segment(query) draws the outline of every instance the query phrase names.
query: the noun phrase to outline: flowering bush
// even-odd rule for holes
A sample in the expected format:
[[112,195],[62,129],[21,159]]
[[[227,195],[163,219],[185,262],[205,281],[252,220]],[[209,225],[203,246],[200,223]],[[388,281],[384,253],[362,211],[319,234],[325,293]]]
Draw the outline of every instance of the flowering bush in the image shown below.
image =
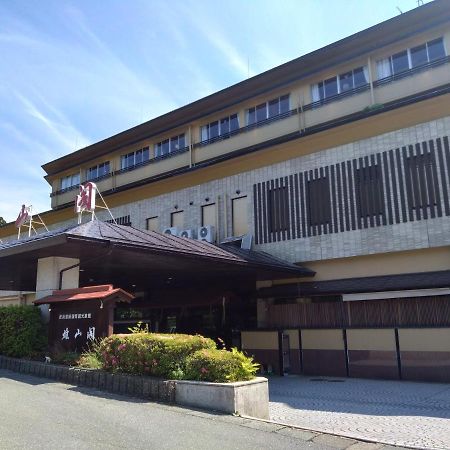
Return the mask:
[[174,379],[180,379],[184,378],[186,366],[186,360],[188,356],[201,349],[214,349],[216,344],[212,340],[198,335],[164,334],[147,333],[143,332],[124,335],[113,335],[102,340],[96,348],[96,352],[104,370],[136,374],[143,374]]
[[257,370],[258,370],[259,364],[253,362],[253,359],[234,348],[230,351],[214,349],[202,349],[197,351],[188,357],[186,362],[185,379],[215,382],[230,382],[250,380],[254,377]]

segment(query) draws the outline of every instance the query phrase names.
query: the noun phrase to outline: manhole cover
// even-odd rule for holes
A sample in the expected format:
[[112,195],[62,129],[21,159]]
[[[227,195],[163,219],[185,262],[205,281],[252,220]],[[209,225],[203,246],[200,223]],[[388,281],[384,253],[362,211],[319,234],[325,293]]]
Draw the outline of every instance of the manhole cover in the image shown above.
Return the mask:
[[324,382],[327,380],[323,379],[310,379],[310,381],[317,382]]

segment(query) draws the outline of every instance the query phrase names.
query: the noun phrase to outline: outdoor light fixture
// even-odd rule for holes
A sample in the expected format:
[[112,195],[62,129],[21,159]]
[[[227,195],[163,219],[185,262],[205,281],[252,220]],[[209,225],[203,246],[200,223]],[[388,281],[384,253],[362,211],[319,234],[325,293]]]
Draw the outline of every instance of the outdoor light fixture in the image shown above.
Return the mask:
[[210,198],[209,200],[209,197],[206,197],[205,200],[205,202],[209,202]]
[[239,190],[240,189],[236,190],[236,194],[238,195],[242,192]]
[[103,309],[103,302],[101,299],[100,308],[101,309]]
[[49,305],[48,311],[51,312],[52,310],[51,306]]
[[174,208],[175,209],[177,210],[178,209],[178,205],[175,205]]
[[193,201],[190,201],[189,205],[191,206],[195,203]]

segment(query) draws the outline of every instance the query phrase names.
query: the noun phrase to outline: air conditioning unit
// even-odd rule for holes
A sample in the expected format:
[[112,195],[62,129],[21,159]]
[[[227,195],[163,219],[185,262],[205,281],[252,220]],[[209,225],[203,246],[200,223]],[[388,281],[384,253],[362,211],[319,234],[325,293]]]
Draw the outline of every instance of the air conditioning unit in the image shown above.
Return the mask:
[[215,241],[215,231],[214,226],[208,225],[207,226],[203,226],[198,228],[198,240],[210,242],[211,243]]
[[191,229],[187,229],[181,231],[178,236],[184,238],[195,239],[195,230]]
[[168,227],[163,230],[163,234],[173,235],[174,236],[178,236],[178,228],[176,227]]

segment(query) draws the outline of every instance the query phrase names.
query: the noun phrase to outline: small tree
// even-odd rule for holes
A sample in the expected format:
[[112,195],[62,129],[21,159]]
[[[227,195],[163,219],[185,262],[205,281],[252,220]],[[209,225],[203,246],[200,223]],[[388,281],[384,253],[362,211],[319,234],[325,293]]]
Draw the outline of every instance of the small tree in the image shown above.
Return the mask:
[[7,222],[5,221],[3,217],[0,216],[0,227],[4,226],[4,224],[5,226]]

